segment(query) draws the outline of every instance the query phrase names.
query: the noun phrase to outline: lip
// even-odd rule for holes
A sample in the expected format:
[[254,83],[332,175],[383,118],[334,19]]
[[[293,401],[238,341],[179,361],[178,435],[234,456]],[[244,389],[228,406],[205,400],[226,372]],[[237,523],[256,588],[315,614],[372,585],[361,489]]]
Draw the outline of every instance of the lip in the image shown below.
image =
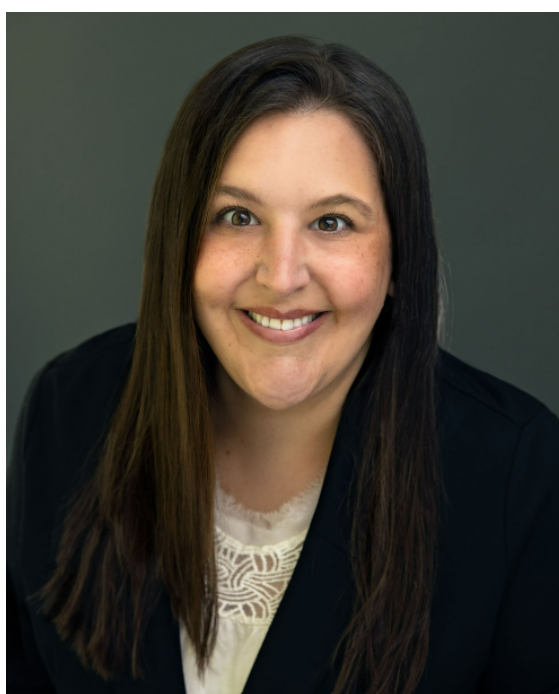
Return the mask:
[[318,318],[311,322],[291,330],[286,331],[267,328],[255,322],[241,309],[237,309],[241,322],[256,335],[267,341],[282,344],[297,342],[312,334],[322,326],[329,317],[330,312],[324,312]]
[[272,308],[260,306],[253,306],[249,307],[243,307],[242,310],[260,314],[267,317],[283,320],[302,318],[308,315],[312,315],[317,313],[321,313],[322,311],[315,309],[307,309],[307,308],[291,310],[284,313],[281,312]]

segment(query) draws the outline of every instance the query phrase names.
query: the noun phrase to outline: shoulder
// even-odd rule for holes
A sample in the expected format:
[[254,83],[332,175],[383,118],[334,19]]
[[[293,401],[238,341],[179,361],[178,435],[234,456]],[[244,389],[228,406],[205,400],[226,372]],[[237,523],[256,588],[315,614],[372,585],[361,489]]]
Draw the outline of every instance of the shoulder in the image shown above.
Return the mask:
[[[96,459],[89,456],[101,441],[129,371],[133,349],[136,323],[129,323],[93,336],[49,360],[33,377],[26,393],[18,418],[10,462],[8,468],[13,500],[25,494],[34,499],[36,493],[52,500],[52,509],[59,505],[58,501],[72,491],[76,474],[91,473],[89,462]],[[36,508],[42,504],[37,499],[27,508]]]
[[86,369],[92,364],[99,361],[106,363],[118,362],[127,356],[133,345],[136,332],[136,323],[132,322],[105,331],[89,338],[75,346],[58,354],[47,362],[42,371],[51,373],[61,369]]
[[523,390],[475,367],[441,349],[438,362],[439,394],[437,409],[445,467],[449,475],[457,475],[456,488],[461,489],[469,475],[478,487],[483,479],[484,488],[507,488],[510,498],[524,499],[536,488],[542,493],[547,488],[558,488],[559,466],[559,419],[544,403]]
[[[73,393],[88,393],[92,395],[114,385],[131,361],[136,333],[136,322],[113,328],[93,336],[49,359],[33,376],[27,388],[19,416],[18,427],[27,429],[34,418],[41,401],[45,399],[44,390],[55,390],[50,394],[51,400],[50,404],[59,407],[69,402]],[[52,400],[56,395],[56,403]]]
[[43,459],[51,452],[53,459],[62,461],[71,450],[73,460],[80,458],[78,451],[85,447],[90,447],[98,437],[106,424],[116,403],[130,368],[135,340],[136,323],[129,323],[95,335],[50,359],[34,376],[27,390],[18,420],[15,447],[30,454],[30,460]]
[[511,474],[519,480],[533,478],[541,486],[559,473],[559,418],[537,398],[516,386],[479,369],[440,348],[438,364],[438,384],[437,417],[444,463],[447,470],[458,470],[488,484],[488,476],[495,475],[499,478],[498,486],[505,483]]
[[93,336],[73,347],[60,353],[48,361],[34,377],[30,390],[55,389],[57,406],[72,405],[78,397],[82,400],[98,398],[102,401],[115,386],[120,383],[122,376],[126,374],[130,365],[134,347],[136,330],[136,322],[113,328]]
[[[91,475],[97,463],[97,456],[108,424],[131,364],[136,327],[136,323],[129,323],[93,336],[52,358],[34,375],[28,388],[18,418],[12,451],[8,466],[7,502],[9,556],[13,567],[19,567],[21,561],[35,568],[39,555],[51,559],[44,551],[53,543],[53,530],[63,518],[60,514],[82,482]],[[44,581],[48,572],[44,567]]]
[[438,371],[440,394],[446,420],[467,418],[471,421],[476,419],[487,424],[499,424],[501,428],[516,431],[523,428],[534,419],[542,415],[555,416],[544,403],[532,395],[518,387],[476,367],[440,348],[439,349]]
[[[446,503],[441,506],[441,528],[438,565],[439,585],[440,614],[453,613],[454,623],[467,623],[476,633],[489,635],[492,645],[484,666],[483,679],[491,692],[520,691],[516,684],[528,692],[535,674],[533,663],[543,663],[542,676],[550,683],[556,675],[557,579],[558,575],[557,530],[559,526],[559,419],[545,404],[525,391],[440,350],[438,364],[439,385],[438,418],[442,431],[442,463]],[[462,606],[458,610],[448,609],[450,596],[459,596]]]

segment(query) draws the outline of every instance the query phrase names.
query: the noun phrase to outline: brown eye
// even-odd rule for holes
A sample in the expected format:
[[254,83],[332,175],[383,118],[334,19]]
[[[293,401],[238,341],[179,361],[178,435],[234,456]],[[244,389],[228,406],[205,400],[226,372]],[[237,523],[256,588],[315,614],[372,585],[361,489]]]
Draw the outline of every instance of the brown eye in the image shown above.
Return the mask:
[[331,236],[342,236],[355,230],[355,225],[347,216],[331,213],[327,213],[314,222],[313,225],[318,225],[317,230]]
[[250,214],[242,210],[237,210],[233,212],[231,219],[232,224],[237,225],[250,225]]
[[337,231],[338,227],[337,217],[328,216],[330,217],[322,217],[319,221],[319,226],[320,230],[328,232]]
[[257,219],[247,210],[242,208],[225,208],[224,210],[220,211],[216,217],[216,221],[219,222],[222,220],[227,224],[234,227],[247,226],[252,226],[255,224],[251,224],[251,218]]

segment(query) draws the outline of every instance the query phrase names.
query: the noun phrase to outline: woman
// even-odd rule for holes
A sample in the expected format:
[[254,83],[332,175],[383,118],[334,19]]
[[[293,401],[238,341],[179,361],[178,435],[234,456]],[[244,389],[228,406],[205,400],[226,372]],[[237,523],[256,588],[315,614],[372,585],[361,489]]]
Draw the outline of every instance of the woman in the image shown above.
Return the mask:
[[206,74],[188,95],[171,130],[157,173],[149,216],[139,320],[95,337],[50,361],[33,379],[20,416],[9,481],[10,678],[16,691],[322,693],[361,692],[529,693],[559,691],[557,554],[559,421],[535,398],[454,358],[438,346],[439,288],[437,252],[424,147],[408,100],[393,80],[362,56],[345,47],[280,36],[234,52]]

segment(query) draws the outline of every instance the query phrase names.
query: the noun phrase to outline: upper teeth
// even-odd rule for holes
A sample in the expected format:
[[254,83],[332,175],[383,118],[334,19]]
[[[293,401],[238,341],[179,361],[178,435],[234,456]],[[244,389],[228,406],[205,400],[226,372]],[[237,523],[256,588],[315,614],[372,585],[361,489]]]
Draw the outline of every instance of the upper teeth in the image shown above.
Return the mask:
[[278,330],[291,330],[314,320],[319,314],[311,314],[301,318],[282,320],[267,317],[254,312],[248,311],[248,314],[252,319],[265,327],[267,327]]

